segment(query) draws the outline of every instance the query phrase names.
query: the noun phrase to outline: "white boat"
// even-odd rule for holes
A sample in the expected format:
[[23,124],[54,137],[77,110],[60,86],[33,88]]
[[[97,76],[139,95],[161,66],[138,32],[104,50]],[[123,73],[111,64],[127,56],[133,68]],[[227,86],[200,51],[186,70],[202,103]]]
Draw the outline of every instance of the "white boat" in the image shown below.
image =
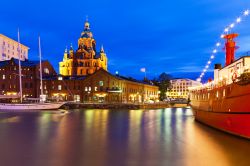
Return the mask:
[[[21,111],[36,110],[52,110],[59,109],[63,104],[64,106],[65,102],[52,102],[46,103],[46,95],[43,94],[42,74],[41,53],[40,38],[39,36],[39,50],[40,68],[40,82],[41,90],[40,101],[36,103],[22,103],[23,102],[22,89],[22,80],[21,75],[22,75],[21,71],[20,52],[20,39],[19,30],[18,32],[18,45],[19,63],[19,79],[20,91],[18,95],[17,96],[19,96],[21,103],[4,103],[0,103],[0,110],[17,110]],[[11,96],[11,97],[7,95],[1,95],[1,98],[6,98],[6,99],[11,98],[15,98],[17,97]]]
[[25,104],[20,103],[14,104],[16,103],[11,104],[13,103],[0,103],[0,110],[13,110],[13,111],[17,110],[21,111],[38,110],[54,110],[59,109],[63,104],[64,106],[65,102],[59,102],[55,103],[26,103],[28,104],[24,103]]

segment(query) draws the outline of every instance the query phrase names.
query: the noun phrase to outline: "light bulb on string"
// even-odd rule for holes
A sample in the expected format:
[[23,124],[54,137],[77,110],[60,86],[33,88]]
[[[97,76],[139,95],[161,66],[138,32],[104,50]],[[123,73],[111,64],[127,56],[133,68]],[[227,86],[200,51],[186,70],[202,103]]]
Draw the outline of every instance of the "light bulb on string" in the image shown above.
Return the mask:
[[[250,9],[249,11],[248,9],[244,11],[242,15],[235,20],[237,22],[234,22],[230,24],[229,25],[229,26],[225,28],[223,33],[220,36],[221,39],[223,39],[229,32],[233,28],[241,22],[242,22],[242,17],[250,15]],[[200,76],[201,77],[196,80],[202,81],[201,80],[201,79],[205,74],[207,71],[207,70],[212,62],[212,61],[215,57],[214,53],[215,55],[218,52],[217,49],[212,50],[213,54],[210,56],[210,60],[207,63],[207,64],[203,70],[203,71]],[[220,44],[222,43],[218,42],[216,43],[216,47],[218,47],[222,45]]]
[[237,23],[240,23],[241,22],[241,18],[239,16],[236,20]]

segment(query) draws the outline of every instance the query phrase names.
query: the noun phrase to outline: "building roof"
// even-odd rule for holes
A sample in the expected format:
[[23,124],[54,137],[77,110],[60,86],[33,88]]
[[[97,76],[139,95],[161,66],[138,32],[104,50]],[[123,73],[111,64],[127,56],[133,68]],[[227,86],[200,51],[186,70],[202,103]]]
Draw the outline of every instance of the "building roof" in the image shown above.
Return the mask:
[[[39,61],[38,61],[24,60],[26,61],[21,61],[21,66],[24,67],[31,67],[39,65]],[[2,67],[8,65],[9,65],[9,64],[12,60],[17,66],[19,64],[19,60],[14,58],[9,59],[11,60],[0,61],[0,67]],[[48,60],[45,60],[41,62],[45,62]]]

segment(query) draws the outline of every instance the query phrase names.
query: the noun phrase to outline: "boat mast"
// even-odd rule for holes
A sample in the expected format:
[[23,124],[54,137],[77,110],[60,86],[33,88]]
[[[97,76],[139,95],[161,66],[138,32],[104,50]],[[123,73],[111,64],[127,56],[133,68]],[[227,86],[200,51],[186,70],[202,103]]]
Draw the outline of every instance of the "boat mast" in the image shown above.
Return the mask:
[[42,75],[42,68],[41,55],[41,48],[40,35],[39,38],[39,53],[40,67],[40,85],[41,93],[41,97],[43,94],[43,88]]
[[20,53],[20,36],[19,27],[18,30],[18,55],[19,69],[19,80],[20,94],[20,98],[21,104],[23,100],[22,91],[22,77],[21,79],[22,76],[21,75],[22,71],[21,73],[21,68]]

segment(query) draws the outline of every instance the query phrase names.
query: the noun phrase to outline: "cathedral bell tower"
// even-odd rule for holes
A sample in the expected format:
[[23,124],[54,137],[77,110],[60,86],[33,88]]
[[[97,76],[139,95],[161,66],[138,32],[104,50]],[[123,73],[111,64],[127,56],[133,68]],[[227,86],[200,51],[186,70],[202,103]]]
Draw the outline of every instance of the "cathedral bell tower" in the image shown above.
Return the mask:
[[103,46],[101,48],[99,52],[97,52],[96,47],[96,42],[91,31],[90,26],[88,19],[87,18],[84,24],[84,28],[78,40],[78,49],[74,51],[72,44],[69,50],[65,50],[64,55],[63,61],[58,64],[60,64],[59,69],[60,67],[60,74],[68,76],[84,76],[89,74],[93,74],[96,70],[102,69],[107,70],[107,59]]

